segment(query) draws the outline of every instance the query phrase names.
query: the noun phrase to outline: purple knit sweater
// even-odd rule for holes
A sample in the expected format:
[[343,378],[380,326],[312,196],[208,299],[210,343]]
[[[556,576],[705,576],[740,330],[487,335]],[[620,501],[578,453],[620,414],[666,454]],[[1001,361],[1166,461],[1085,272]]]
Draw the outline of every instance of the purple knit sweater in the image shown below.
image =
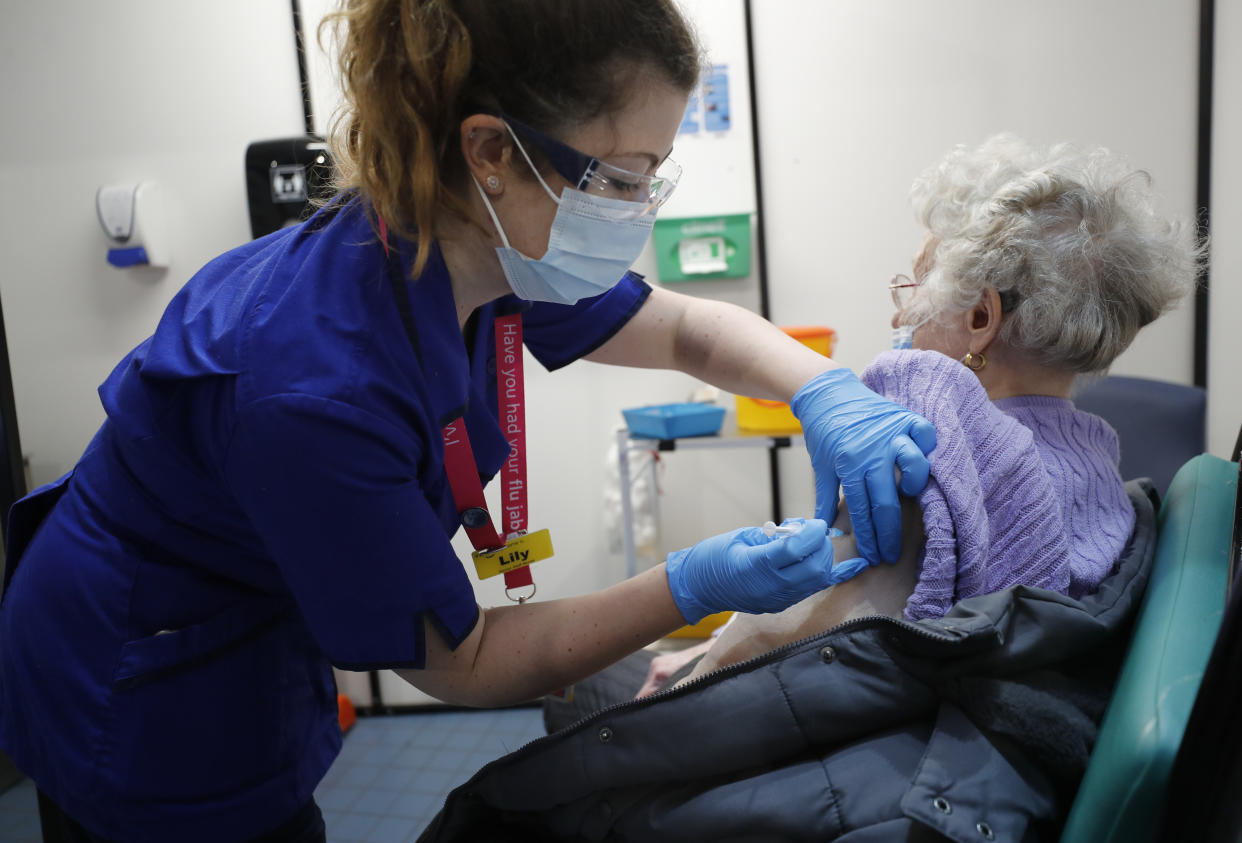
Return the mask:
[[1044,396],[1023,396],[991,402],[976,376],[956,360],[932,351],[899,351],[882,353],[861,375],[866,386],[923,416],[936,425],[938,444],[930,456],[931,478],[920,497],[926,537],[917,584],[904,612],[910,620],[944,616],[955,601],[1021,584],[1053,590],[1076,598],[1092,591],[1111,570],[1131,533],[1135,516],[1118,472],[1119,448],[1115,431],[1102,419],[1074,408],[1071,401]]

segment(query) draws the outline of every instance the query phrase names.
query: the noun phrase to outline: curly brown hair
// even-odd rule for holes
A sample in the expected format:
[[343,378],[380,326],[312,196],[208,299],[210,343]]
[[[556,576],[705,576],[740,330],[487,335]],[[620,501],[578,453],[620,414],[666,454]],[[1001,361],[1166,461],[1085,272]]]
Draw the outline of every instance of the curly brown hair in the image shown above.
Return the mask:
[[671,0],[344,0],[342,8],[325,18],[323,26],[337,35],[345,106],[330,132],[340,190],[356,190],[367,199],[369,214],[384,220],[389,232],[419,244],[413,274],[417,278],[440,231],[436,221],[446,213],[469,220],[467,205],[456,194],[465,170],[459,147],[459,124],[469,113],[505,113],[549,134],[620,109],[642,73],[657,72],[680,91],[690,92],[698,82],[702,54],[690,26]]

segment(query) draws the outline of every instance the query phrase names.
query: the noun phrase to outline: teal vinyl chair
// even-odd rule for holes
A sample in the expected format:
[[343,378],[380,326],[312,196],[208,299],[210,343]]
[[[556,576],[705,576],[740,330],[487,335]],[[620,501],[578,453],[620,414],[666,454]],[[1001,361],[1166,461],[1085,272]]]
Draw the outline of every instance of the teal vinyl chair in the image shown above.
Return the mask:
[[1061,843],[1135,843],[1152,840],[1161,828],[1169,779],[1224,613],[1231,575],[1231,546],[1240,465],[1206,454],[1191,459],[1174,475],[1158,515],[1159,536],[1151,577],[1139,611],[1128,652],[1087,769],[1061,837]]

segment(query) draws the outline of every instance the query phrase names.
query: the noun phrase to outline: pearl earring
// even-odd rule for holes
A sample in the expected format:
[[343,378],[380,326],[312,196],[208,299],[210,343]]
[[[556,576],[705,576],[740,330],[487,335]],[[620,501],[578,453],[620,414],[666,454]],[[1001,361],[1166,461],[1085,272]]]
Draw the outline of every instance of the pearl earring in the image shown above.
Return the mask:
[[485,180],[485,184],[488,189],[492,191],[500,190],[501,182],[498,176],[493,174],[487,176]]

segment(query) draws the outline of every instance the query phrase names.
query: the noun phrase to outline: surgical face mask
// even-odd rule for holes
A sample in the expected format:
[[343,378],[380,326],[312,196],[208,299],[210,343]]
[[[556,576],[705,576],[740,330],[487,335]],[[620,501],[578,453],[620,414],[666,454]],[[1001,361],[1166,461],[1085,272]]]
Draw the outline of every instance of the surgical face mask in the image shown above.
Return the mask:
[[915,330],[914,326],[902,325],[892,329],[892,348],[895,350],[903,350],[912,348],[913,335]]
[[634,203],[591,194],[567,187],[558,198],[539,174],[514,134],[515,143],[542,186],[559,207],[549,232],[548,251],[539,259],[526,256],[511,246],[488,197],[476,180],[476,185],[503,244],[496,249],[504,273],[515,294],[523,300],[569,304],[603,293],[617,284],[640,254],[650,236],[656,216],[655,209],[634,217]]

